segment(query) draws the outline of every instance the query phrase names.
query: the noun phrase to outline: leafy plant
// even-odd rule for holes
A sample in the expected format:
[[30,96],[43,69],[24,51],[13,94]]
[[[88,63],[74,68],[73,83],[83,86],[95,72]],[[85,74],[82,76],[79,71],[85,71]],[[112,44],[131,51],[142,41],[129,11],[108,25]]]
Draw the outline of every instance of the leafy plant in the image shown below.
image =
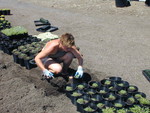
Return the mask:
[[142,95],[138,94],[134,94],[136,95],[134,96],[137,100],[138,99],[142,98]]
[[111,83],[111,81],[107,80],[103,83],[106,85],[110,85]]
[[82,94],[77,92],[73,92],[72,96],[77,97],[82,95]]
[[66,88],[67,91],[72,91],[74,89],[72,87],[68,86]]
[[88,101],[83,99],[84,98],[79,98],[78,100],[77,98],[77,103],[81,104],[85,104],[89,102]]
[[102,112],[104,113],[115,113],[115,108],[111,107],[106,107],[108,108],[102,109]]
[[128,110],[134,113],[150,113],[150,108],[146,107],[145,108],[143,107],[139,107],[141,106],[134,105],[134,107],[132,107]]
[[114,106],[120,108],[123,106],[123,105],[119,103],[115,103]]
[[142,96],[139,100],[140,104],[143,105],[150,105],[150,100],[147,99],[143,97]]
[[135,99],[133,97],[129,97],[127,100],[127,103],[135,103]]
[[115,100],[117,98],[115,96],[111,94],[110,96],[109,94],[108,100]]
[[120,90],[118,93],[121,95],[126,95],[127,93],[127,91],[125,90]]
[[95,110],[93,109],[92,108],[88,106],[89,107],[84,108],[84,111],[89,112],[93,112]]
[[133,86],[129,86],[128,90],[130,91],[134,91],[135,89],[135,87]]
[[81,84],[77,86],[79,90],[80,89],[84,89],[84,85],[81,85]]
[[100,90],[99,93],[104,94],[106,94],[106,91],[104,90]]
[[122,83],[120,83],[117,85],[123,87],[125,85]]
[[98,87],[98,84],[97,83],[93,83],[92,86],[94,88]]
[[127,113],[128,110],[123,108],[115,111],[117,112],[115,113]]
[[98,103],[97,106],[98,108],[102,108],[106,105],[102,103]]

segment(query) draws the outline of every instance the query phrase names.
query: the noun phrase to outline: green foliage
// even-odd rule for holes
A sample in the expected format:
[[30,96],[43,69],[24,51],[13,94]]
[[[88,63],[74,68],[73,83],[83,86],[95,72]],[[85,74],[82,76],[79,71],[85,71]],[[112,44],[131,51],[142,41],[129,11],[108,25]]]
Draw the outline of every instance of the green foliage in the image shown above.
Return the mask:
[[74,89],[72,87],[68,86],[66,88],[67,91],[72,91]]
[[121,90],[118,92],[120,95],[124,95],[127,94],[127,91],[125,90]]
[[115,108],[111,107],[107,107],[109,108],[102,109],[102,112],[105,113],[115,113]]
[[150,113],[150,108],[146,107],[145,108],[143,107],[139,107],[141,106],[134,105],[134,107],[132,107],[128,110],[134,113]]
[[84,87],[84,85],[81,85],[81,84],[77,86],[79,90],[80,89],[83,89]]
[[93,109],[92,108],[88,106],[89,107],[84,108],[84,111],[91,112],[93,112],[95,110]]
[[142,96],[139,100],[140,104],[143,105],[150,105],[150,100],[147,99],[143,97]]
[[106,85],[110,85],[111,83],[111,81],[107,80],[103,83]]
[[94,88],[98,87],[98,84],[97,83],[93,83],[92,86]]

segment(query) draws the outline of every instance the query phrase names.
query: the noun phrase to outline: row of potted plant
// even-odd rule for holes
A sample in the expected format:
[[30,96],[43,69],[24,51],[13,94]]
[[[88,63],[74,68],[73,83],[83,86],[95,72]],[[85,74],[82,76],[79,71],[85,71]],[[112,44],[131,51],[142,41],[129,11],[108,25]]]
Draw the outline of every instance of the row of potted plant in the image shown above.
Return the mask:
[[[131,85],[126,81],[121,80],[123,79],[110,78],[106,78],[108,79],[104,79],[99,82],[93,81],[86,83],[85,82],[76,84],[67,84],[65,88],[67,97],[68,97],[72,100],[70,101],[77,106],[77,110],[82,111],[83,111],[83,105],[82,108],[80,104],[90,103],[92,102],[97,103],[97,106],[100,112],[101,110],[107,107],[113,107],[116,109],[130,108],[134,106],[134,105],[138,105],[144,107],[150,106],[150,100],[147,99],[145,94],[141,92],[138,92],[138,88],[136,86],[132,85]],[[110,87],[114,86],[115,83],[115,87],[118,86],[120,86],[121,87],[116,90],[116,88],[114,88],[113,91]],[[83,96],[86,97],[86,102],[83,101]],[[89,106],[87,109],[89,108],[90,110]],[[79,103],[79,107],[78,105]]]
[[38,37],[34,37],[30,35],[21,39],[14,39],[10,40],[9,37],[2,36],[0,39],[0,50],[1,50],[5,53],[9,54],[10,56],[12,54],[12,50],[15,49],[16,49],[20,46],[23,45],[21,46],[28,44],[30,44],[34,42],[38,42],[42,40],[37,38]]
[[14,62],[20,64],[21,66],[25,66],[27,68],[25,69],[30,69],[34,67],[36,67],[36,65],[34,61],[34,57],[41,51],[45,44],[48,40],[46,38],[45,40],[36,42],[33,42],[29,44],[19,46],[17,49],[15,49],[12,51],[13,57]]
[[0,15],[10,15],[10,11],[12,10],[8,9],[4,8],[5,9],[0,9]]

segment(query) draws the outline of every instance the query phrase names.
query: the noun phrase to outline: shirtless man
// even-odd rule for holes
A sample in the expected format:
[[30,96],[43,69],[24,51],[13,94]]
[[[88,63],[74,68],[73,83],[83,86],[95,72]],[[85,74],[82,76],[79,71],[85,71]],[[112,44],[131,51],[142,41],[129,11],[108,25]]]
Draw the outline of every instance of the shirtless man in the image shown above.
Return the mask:
[[[74,76],[76,78],[81,78],[83,75],[83,69],[82,67],[83,63],[83,59],[81,54],[77,49],[75,45],[75,41],[73,35],[69,33],[65,33],[58,39],[52,40],[48,42],[39,54],[35,57],[35,61],[38,67],[43,71],[43,75],[48,78],[54,78],[53,74],[57,74],[61,73],[62,75],[66,75],[68,74],[67,71],[74,57],[78,59],[78,68]],[[60,64],[63,63],[63,66]]]

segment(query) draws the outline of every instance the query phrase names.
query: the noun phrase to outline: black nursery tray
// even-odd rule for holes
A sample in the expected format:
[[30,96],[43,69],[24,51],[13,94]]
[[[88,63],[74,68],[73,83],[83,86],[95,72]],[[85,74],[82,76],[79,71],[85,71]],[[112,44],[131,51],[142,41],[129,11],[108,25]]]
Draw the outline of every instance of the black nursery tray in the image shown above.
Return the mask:
[[35,20],[37,21],[34,21],[36,27],[37,26],[48,25],[52,25],[49,23],[44,23],[39,20]]
[[42,32],[52,32],[58,30],[58,27],[50,26],[51,25],[47,25],[36,29],[37,31]]
[[147,70],[143,70],[142,72],[146,79],[150,82],[150,69],[145,69]]

